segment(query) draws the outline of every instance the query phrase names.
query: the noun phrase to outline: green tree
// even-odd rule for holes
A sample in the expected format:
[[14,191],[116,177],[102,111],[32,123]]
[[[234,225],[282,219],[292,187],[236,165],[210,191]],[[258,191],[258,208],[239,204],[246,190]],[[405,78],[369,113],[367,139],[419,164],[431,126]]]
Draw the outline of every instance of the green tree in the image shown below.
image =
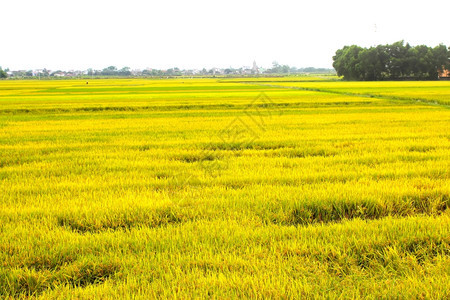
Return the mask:
[[432,49],[434,66],[438,71],[433,74],[433,79],[437,79],[438,77],[438,72],[442,72],[445,69],[450,69],[450,53],[448,49],[445,45],[441,44]]
[[359,80],[363,79],[362,73],[360,69],[361,65],[359,65],[359,61],[358,57],[363,48],[355,45],[350,46],[346,46],[342,49],[338,50],[333,58],[334,61],[333,66],[337,72],[338,76],[344,76],[344,79],[349,80]]
[[386,51],[389,57],[387,64],[387,71],[389,74],[391,79],[398,79],[404,76],[408,76],[409,71],[408,70],[407,56],[408,50],[412,47],[408,44],[404,45],[404,41],[399,41],[390,45],[386,45]]
[[389,45],[378,45],[377,47],[363,48],[355,45],[349,46],[345,46],[341,49],[337,50],[335,56],[333,56],[333,66],[339,76],[343,76],[345,80],[382,80],[386,78],[393,79],[407,79],[411,78],[420,79],[437,79],[439,71],[450,68],[450,49],[444,45],[440,45],[434,48],[423,45],[412,47],[407,42],[406,46],[403,41],[400,41]]
[[386,51],[381,45],[377,47],[372,47],[368,49],[364,49],[359,52],[358,57],[359,62],[356,68],[360,73],[361,79],[371,81],[376,80],[380,80],[384,79],[386,72],[386,65],[388,61]]
[[0,78],[7,78],[7,74],[0,66]]
[[124,76],[130,76],[131,74],[130,68],[128,67],[124,67],[117,72],[119,74],[117,75]]
[[101,73],[103,75],[109,76],[113,75],[117,75],[117,67],[113,66],[109,66],[109,67],[103,69]]

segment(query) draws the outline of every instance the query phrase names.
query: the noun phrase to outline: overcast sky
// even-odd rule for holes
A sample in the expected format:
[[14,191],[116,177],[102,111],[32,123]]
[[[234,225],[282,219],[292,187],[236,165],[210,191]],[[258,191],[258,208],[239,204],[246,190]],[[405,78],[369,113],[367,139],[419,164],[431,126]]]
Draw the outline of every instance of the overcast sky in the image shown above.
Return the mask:
[[273,61],[299,67],[331,67],[334,52],[345,45],[356,44],[363,46],[391,43],[400,40],[408,41],[411,45],[424,44],[434,47],[440,43],[450,45],[449,21],[450,0],[410,1],[382,0],[372,1],[355,0],[261,1],[229,0],[225,1],[201,0],[179,1],[107,0],[0,0],[0,66],[15,69],[49,68],[53,70],[86,69],[90,67],[101,69],[111,65],[119,67],[128,66],[132,68],[166,68],[175,67],[186,68],[251,66],[254,59],[259,66],[270,67]]

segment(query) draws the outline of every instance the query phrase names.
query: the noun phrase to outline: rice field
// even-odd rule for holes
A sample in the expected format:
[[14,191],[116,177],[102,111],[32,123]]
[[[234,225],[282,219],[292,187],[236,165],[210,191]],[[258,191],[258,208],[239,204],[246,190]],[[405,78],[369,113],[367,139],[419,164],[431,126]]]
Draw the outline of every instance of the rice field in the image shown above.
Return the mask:
[[34,81],[0,80],[0,298],[79,299],[150,298],[344,298],[448,299],[450,295],[450,82],[344,82],[322,78],[287,77],[283,78],[137,79]]

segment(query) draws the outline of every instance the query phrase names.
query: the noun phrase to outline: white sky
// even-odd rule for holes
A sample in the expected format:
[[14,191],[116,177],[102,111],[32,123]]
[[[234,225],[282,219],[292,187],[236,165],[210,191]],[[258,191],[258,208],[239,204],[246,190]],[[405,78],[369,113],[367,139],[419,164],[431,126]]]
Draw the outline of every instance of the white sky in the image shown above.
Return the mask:
[[90,67],[101,69],[111,65],[119,67],[128,66],[132,68],[166,68],[175,67],[186,68],[251,66],[254,59],[259,66],[269,67],[273,61],[299,67],[331,67],[334,52],[345,45],[356,44],[363,46],[391,43],[403,39],[413,45],[422,44],[433,46],[443,43],[450,46],[449,22],[450,0],[413,1],[395,0],[366,0],[270,1],[215,1],[192,0],[188,1],[100,0],[0,0],[0,64],[3,68],[20,69],[48,68],[53,70],[86,69]]

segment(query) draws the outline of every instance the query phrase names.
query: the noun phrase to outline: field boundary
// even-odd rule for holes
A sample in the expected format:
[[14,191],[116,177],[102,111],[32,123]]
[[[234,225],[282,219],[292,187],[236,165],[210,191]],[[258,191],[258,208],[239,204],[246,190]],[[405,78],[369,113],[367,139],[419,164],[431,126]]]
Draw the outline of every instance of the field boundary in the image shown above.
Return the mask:
[[404,101],[417,102],[422,103],[428,105],[432,105],[446,108],[450,110],[450,105],[443,104],[436,101],[429,100],[421,98],[396,97],[394,97],[381,95],[367,94],[354,93],[344,92],[333,90],[314,88],[303,87],[287,86],[268,84],[262,84],[255,82],[240,82],[243,84],[250,84],[267,87],[281,88],[297,90],[318,92],[327,93],[350,96],[368,98],[372,98],[384,100],[395,101]]

